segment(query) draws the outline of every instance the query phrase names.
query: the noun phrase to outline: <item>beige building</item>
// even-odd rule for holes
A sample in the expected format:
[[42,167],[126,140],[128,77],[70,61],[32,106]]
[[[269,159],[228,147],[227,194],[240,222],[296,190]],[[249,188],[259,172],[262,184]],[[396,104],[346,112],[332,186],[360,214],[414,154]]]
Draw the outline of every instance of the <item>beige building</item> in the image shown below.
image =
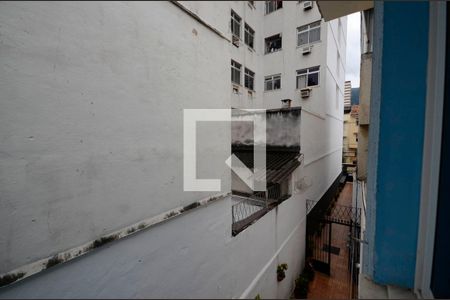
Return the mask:
[[367,160],[368,148],[369,126],[370,123],[369,119],[370,101],[371,85],[372,63],[372,54],[373,46],[372,42],[373,28],[373,10],[367,10],[361,13],[361,54],[360,77],[360,89],[359,102],[360,106],[359,131],[359,136],[360,138],[358,142],[359,149],[358,156],[358,167],[357,176],[358,180],[362,180],[365,181],[367,177]]
[[356,171],[357,158],[358,138],[358,125],[359,105],[352,105],[350,111],[344,113],[344,123],[343,146],[343,160],[344,172],[346,168],[348,175]]

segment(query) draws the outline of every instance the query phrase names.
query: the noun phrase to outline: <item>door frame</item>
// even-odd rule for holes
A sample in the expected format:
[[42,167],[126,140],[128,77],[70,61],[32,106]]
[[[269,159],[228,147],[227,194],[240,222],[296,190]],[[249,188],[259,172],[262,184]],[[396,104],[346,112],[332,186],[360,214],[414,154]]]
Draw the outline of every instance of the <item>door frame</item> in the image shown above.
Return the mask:
[[419,297],[426,298],[434,298],[431,289],[431,278],[434,248],[434,242],[438,196],[442,131],[445,79],[446,33],[446,2],[436,1],[430,2],[429,34],[427,81],[427,87],[425,121],[424,141],[422,167],[419,225],[414,290]]

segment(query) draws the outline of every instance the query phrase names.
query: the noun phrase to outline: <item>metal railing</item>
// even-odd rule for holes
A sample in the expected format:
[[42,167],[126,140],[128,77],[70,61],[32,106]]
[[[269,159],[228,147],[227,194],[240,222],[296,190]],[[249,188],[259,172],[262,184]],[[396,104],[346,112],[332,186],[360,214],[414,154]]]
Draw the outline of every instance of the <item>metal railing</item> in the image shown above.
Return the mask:
[[282,198],[281,191],[281,189],[279,185],[272,185],[265,191],[255,192],[252,196],[251,194],[250,198],[265,201],[271,202],[279,200]]
[[233,205],[232,206],[232,222],[235,223],[246,219],[256,213],[262,210],[267,208],[267,202],[265,201],[255,200],[257,199],[244,198],[239,202]]
[[235,235],[247,227],[255,221],[264,215],[272,206],[290,195],[282,195],[281,190],[279,185],[273,185],[265,191],[257,192],[247,197],[237,196],[241,200],[237,203],[232,205],[232,229],[233,235]]
[[[322,218],[331,221],[335,223],[346,224],[346,225],[351,224],[360,225],[361,221],[361,208],[354,207],[335,204],[331,204],[327,209],[320,212],[318,214]],[[312,210],[318,201],[306,200],[307,215]]]

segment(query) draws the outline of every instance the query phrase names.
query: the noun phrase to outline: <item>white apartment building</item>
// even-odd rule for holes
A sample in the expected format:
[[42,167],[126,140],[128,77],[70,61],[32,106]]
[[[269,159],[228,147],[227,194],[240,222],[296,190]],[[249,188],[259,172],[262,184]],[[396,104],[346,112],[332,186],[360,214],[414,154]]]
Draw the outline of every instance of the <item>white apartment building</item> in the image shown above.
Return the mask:
[[[290,295],[296,278],[304,266],[305,247],[306,199],[319,200],[341,173],[346,26],[346,18],[324,23],[314,2],[251,1],[207,2],[175,1],[171,2],[32,2],[0,2],[0,9],[0,126],[0,294],[0,298],[139,298],[195,298],[206,297],[229,298],[284,298]],[[210,192],[183,191],[183,109],[280,108],[282,99],[290,99],[293,107],[301,107],[300,140],[302,161],[289,178],[289,197],[236,235],[232,234],[231,172],[224,162],[231,154],[230,124],[225,122],[199,123],[197,127],[197,178],[220,178],[222,190]],[[285,280],[277,282],[277,265],[288,264]],[[285,131],[298,130],[297,123]]]
[[344,110],[350,110],[351,108],[351,94],[352,90],[351,81],[345,81],[344,92]]
[[[304,155],[303,178],[307,187],[304,197],[318,201],[341,171],[342,151],[342,143],[345,79],[347,21],[346,17],[336,19],[330,22],[323,22],[315,1],[232,1],[224,4],[230,12],[231,23],[228,31],[230,38],[236,43],[230,46],[232,63],[231,106],[238,108],[265,108],[270,109],[282,107],[281,100],[290,98],[292,106],[302,107],[301,130],[301,151]],[[248,88],[248,80],[253,77],[252,88]],[[249,31],[253,37],[253,43],[248,42]]]

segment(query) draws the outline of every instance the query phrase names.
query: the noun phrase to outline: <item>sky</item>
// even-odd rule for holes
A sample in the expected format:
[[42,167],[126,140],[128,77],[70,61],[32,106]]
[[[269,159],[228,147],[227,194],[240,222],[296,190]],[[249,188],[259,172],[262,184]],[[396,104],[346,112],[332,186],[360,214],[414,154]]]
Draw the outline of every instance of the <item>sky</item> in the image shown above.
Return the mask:
[[348,16],[347,23],[347,42],[346,65],[346,71],[345,80],[350,80],[351,82],[352,88],[359,87],[360,83],[359,75],[360,65],[360,13],[358,12]]

